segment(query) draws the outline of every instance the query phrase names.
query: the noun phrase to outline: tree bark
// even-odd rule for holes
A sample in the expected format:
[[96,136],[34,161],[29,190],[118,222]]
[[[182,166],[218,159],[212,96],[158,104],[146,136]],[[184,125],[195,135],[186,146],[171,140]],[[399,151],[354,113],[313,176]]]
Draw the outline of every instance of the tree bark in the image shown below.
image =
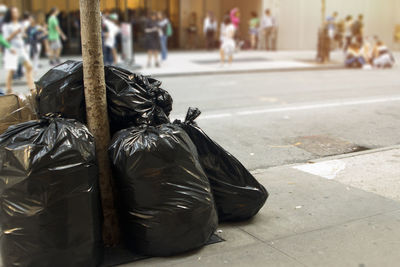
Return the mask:
[[106,90],[104,72],[101,33],[101,28],[100,5],[99,0],[80,0],[81,33],[85,96],[88,126],[96,141],[96,151],[99,170],[99,181],[104,220],[103,227],[103,240],[106,246],[115,246],[119,241],[119,228],[114,203],[113,191],[109,159],[107,151],[110,139],[109,123],[108,119],[107,108]]

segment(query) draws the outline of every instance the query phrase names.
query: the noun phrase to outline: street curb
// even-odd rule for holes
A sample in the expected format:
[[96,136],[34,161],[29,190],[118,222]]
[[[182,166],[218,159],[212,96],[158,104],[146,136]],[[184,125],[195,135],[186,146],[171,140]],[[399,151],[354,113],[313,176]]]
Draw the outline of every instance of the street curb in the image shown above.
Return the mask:
[[328,66],[324,67],[320,66],[303,68],[305,67],[291,68],[287,68],[265,69],[260,69],[238,70],[214,71],[205,71],[182,73],[153,74],[149,75],[156,78],[175,77],[201,76],[210,75],[217,75],[236,74],[240,74],[263,73],[287,72],[313,71],[317,71],[336,70],[342,70],[347,69],[341,65],[335,65],[333,66]]
[[[356,152],[351,153],[343,154],[332,156],[310,160],[309,160],[305,163],[309,163],[311,164],[320,162],[325,161],[348,158],[365,155],[388,151],[393,150],[400,149],[400,145],[393,145],[395,146],[384,147],[380,148],[372,149]],[[299,165],[297,164],[292,164],[295,165]]]
[[[158,78],[179,77],[199,76],[237,74],[265,73],[286,72],[314,71],[340,70],[347,69],[342,65],[332,65],[328,66],[319,66],[311,67],[303,68],[305,67],[287,68],[263,69],[234,70],[212,71],[200,71],[181,73],[171,73],[161,74],[163,73],[157,74],[157,73],[149,75],[149,76]],[[23,80],[13,81],[13,85],[18,86],[23,86],[27,83]],[[140,74],[140,69],[132,70],[129,67],[128,70],[135,71]],[[5,82],[0,83],[0,87],[5,87]]]
[[314,159],[308,160],[304,162],[298,162],[289,164],[274,166],[269,167],[265,169],[259,169],[251,170],[251,173],[254,175],[262,174],[273,168],[279,168],[284,167],[291,168],[294,166],[309,164],[311,164],[328,161],[342,159],[348,158],[365,155],[394,150],[400,149],[400,144],[398,145],[397,145],[385,147],[373,149],[350,153],[343,154],[325,157]]

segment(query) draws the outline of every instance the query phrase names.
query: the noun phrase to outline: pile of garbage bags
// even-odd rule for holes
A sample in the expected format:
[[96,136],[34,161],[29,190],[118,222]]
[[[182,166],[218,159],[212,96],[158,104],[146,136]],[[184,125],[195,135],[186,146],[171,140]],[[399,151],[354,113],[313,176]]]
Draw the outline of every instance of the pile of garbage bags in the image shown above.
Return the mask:
[[210,183],[218,212],[219,222],[229,221],[242,221],[253,217],[265,203],[268,196],[268,192],[250,173],[238,160],[209,137],[204,132],[194,121],[201,113],[198,109],[189,108],[184,122],[176,121],[174,123],[182,128],[189,136],[191,140],[196,146],[200,162],[207,176]]
[[101,254],[101,213],[94,139],[86,127],[77,121],[59,118],[44,118],[12,126],[0,137],[0,195],[1,255],[4,266],[98,266]]
[[[110,144],[109,152],[116,192],[116,204],[125,245],[137,253],[150,256],[170,256],[204,246],[217,228],[219,222],[248,220],[262,208],[268,197],[268,192],[246,169],[239,161],[210,138],[194,121],[201,114],[198,109],[189,108],[185,121],[171,122],[169,118],[173,102],[169,93],[161,87],[161,81],[112,66],[105,66],[105,74],[110,128],[113,138]],[[102,261],[101,216],[101,207],[94,139],[86,127],[86,118],[82,62],[67,61],[46,73],[37,83],[37,93],[34,110],[39,119],[17,124],[8,128],[0,137],[0,255],[4,266],[96,266]]]

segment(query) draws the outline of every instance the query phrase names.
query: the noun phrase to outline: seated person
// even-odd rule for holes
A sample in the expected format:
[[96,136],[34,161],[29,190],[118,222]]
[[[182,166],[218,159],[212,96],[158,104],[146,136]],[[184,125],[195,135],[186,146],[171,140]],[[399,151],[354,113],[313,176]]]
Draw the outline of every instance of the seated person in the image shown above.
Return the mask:
[[374,48],[373,53],[373,66],[379,68],[390,68],[394,65],[395,61],[395,60],[392,54],[388,48],[382,41],[378,40]]
[[360,45],[358,42],[352,42],[348,47],[347,51],[346,52],[345,66],[351,68],[361,68],[366,63],[364,58],[363,53],[361,50]]
[[366,63],[366,64],[371,65],[372,65],[373,55],[373,49],[372,42],[370,37],[365,37],[363,44],[360,51],[363,56]]

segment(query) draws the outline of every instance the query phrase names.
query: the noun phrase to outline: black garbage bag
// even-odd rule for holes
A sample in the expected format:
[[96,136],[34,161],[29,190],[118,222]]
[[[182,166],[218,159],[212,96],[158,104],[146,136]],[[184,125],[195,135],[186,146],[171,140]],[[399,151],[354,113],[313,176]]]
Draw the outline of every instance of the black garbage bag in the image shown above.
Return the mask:
[[197,148],[199,156],[200,162],[209,180],[215,201],[220,222],[227,221],[240,221],[248,219],[255,216],[265,203],[268,197],[268,192],[235,157],[225,150],[208,136],[204,132],[194,121],[201,113],[198,109],[189,108],[184,124],[178,120],[173,123],[183,128],[189,136]]
[[48,118],[12,126],[0,137],[0,245],[2,266],[37,267],[65,267],[78,266],[93,267],[100,263],[102,253],[100,196],[98,186],[98,172],[96,163],[94,139],[85,126],[75,121],[57,118]]
[[169,122],[169,115],[172,109],[172,98],[167,91],[160,88],[161,82],[152,78],[132,73],[126,70],[112,66],[105,67],[105,76],[107,88],[107,96],[109,116],[110,118],[111,132],[115,132],[133,126],[139,126],[143,124],[152,125],[156,126],[165,123]]
[[73,61],[69,60],[51,69],[36,82],[37,96],[37,108],[39,117],[43,117],[47,114],[59,114],[64,118],[75,119],[83,123],[86,123],[86,108],[84,95],[83,76],[83,66],[81,61]]
[[[134,74],[124,69],[112,66],[105,66],[105,76],[107,91],[108,110],[109,114],[111,129],[113,133],[122,129],[143,124],[156,125],[169,122],[169,115],[172,109],[173,100],[169,93],[161,88],[161,82],[155,79],[137,74]],[[47,114],[59,114],[64,118],[75,119],[86,124],[86,110],[83,81],[83,66],[81,61],[73,61],[69,60],[51,69],[36,83],[37,91],[38,115],[41,117]]]
[[216,229],[218,220],[209,183],[200,165],[195,146],[185,132],[178,126],[171,124],[164,124],[156,127],[152,126],[134,127],[118,132],[114,137],[109,151],[112,162],[114,177],[119,198],[118,204],[123,234],[129,247],[142,254],[152,256],[168,256],[198,248],[205,244]]

